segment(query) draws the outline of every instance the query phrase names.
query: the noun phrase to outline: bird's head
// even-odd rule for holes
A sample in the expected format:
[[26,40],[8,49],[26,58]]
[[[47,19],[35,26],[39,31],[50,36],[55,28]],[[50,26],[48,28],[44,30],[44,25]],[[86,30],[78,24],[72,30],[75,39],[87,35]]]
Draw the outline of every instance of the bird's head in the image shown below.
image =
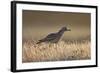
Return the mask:
[[67,31],[71,31],[71,30],[65,27],[61,27],[63,28],[60,30]]

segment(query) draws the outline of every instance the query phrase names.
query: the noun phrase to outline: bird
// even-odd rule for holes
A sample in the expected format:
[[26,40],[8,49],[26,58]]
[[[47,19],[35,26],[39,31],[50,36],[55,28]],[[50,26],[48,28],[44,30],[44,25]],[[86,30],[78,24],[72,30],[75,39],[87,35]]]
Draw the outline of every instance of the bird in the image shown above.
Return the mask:
[[39,44],[43,42],[44,42],[57,43],[58,43],[58,42],[64,33],[66,31],[70,31],[72,30],[65,27],[62,27],[58,32],[49,34],[44,38],[38,41],[37,44]]

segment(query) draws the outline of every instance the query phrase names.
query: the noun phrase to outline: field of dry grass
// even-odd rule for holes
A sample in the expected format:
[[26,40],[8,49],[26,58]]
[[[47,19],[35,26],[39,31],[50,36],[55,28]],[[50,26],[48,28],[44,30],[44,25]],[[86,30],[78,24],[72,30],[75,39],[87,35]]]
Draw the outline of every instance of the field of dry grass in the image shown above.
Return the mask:
[[22,59],[23,63],[30,62],[34,62],[49,61],[57,61],[72,60],[81,60],[90,59],[91,57],[90,41],[89,40],[75,41],[76,40],[70,41],[66,41],[68,42],[63,41],[59,41],[59,43],[55,44],[50,43],[46,43],[36,44],[37,43],[31,40],[26,40],[24,41],[23,42],[22,55]]

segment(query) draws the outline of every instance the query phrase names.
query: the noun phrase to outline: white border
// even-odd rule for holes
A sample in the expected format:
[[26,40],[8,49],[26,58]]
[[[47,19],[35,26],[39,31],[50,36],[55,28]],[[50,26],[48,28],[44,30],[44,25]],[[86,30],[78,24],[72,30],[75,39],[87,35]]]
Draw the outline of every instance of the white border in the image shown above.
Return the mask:
[[[74,7],[69,7],[65,6],[67,7],[63,6],[65,7],[61,6],[49,6],[45,5],[47,6],[43,5],[33,5],[29,4],[31,5],[25,4],[17,4],[17,21],[16,19],[17,23],[17,43],[16,58],[17,62],[16,60],[17,64],[16,62],[17,68],[17,70],[26,69],[32,69],[45,68],[60,67],[65,67],[78,66],[93,65],[95,65],[96,61],[95,63],[95,56],[96,58],[95,54],[96,50],[95,46],[96,46],[95,42],[96,40],[95,41],[96,36],[95,35],[96,31],[95,27],[96,29],[95,22],[96,24],[95,18],[96,20],[95,12],[96,14],[96,10],[94,8],[90,8]],[[25,10],[34,10],[49,11],[53,11],[68,12],[78,12],[87,13],[91,13],[91,60],[87,60],[71,61],[66,61],[50,62],[45,62],[29,63],[22,63],[22,12],[23,8]]]

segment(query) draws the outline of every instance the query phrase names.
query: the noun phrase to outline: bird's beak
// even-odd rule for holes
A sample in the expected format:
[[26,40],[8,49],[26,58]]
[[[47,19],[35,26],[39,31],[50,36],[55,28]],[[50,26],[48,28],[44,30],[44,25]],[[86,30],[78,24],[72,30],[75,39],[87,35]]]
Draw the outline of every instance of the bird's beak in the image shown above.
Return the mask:
[[71,31],[71,29],[67,29],[67,31]]

